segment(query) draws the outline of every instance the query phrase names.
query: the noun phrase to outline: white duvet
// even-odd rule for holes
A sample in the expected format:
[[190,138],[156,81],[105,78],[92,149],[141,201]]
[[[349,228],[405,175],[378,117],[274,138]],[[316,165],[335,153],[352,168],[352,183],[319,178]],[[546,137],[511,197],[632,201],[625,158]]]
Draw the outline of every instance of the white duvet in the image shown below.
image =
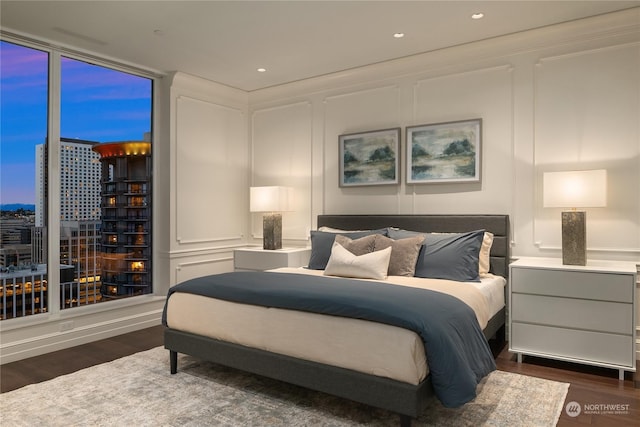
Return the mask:
[[[393,379],[412,384],[418,384],[427,376],[428,370],[423,342],[416,333],[398,327],[362,320],[275,308],[271,308],[235,303],[197,295],[182,293],[173,293],[169,300],[167,308],[167,324],[171,328],[251,347]],[[489,319],[504,306],[504,288],[506,281],[503,277],[488,275],[478,283],[396,276],[389,276],[385,282],[396,285],[416,287],[447,293],[461,300],[473,309],[480,325],[484,329]],[[298,274],[323,275],[323,271],[300,268],[280,268],[272,271]]]

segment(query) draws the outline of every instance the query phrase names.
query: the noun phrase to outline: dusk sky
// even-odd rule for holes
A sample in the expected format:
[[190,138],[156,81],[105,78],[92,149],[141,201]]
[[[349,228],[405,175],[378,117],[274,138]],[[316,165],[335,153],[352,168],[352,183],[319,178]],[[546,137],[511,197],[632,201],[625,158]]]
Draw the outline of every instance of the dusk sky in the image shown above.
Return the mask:
[[[0,45],[0,204],[18,203],[35,204],[35,146],[45,142],[47,132],[48,62],[49,55],[45,52],[23,47],[2,41]],[[61,67],[62,82],[61,109],[61,137],[103,142],[131,140],[142,140],[145,133],[151,131],[152,80],[63,57]]]

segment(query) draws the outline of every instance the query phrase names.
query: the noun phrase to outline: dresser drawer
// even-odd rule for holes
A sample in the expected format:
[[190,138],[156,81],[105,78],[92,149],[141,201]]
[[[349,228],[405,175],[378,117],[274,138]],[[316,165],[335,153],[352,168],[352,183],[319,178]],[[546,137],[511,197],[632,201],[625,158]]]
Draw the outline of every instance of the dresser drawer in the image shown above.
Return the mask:
[[512,291],[551,296],[561,296],[565,297],[631,303],[633,302],[633,292],[634,288],[633,275],[606,273],[571,271],[549,270],[519,267],[512,267],[511,274]]
[[577,330],[565,329],[545,326],[525,324],[514,322],[512,324],[510,350],[516,352],[567,358],[572,359],[578,359],[582,361],[609,364],[614,364],[627,367],[633,367],[633,359],[635,355],[633,348],[635,344],[629,335],[619,335]]
[[624,303],[542,296],[538,295],[520,294],[512,293],[511,302],[511,311],[512,321],[581,329],[586,330],[624,334],[630,337],[633,326],[633,306],[629,303]]

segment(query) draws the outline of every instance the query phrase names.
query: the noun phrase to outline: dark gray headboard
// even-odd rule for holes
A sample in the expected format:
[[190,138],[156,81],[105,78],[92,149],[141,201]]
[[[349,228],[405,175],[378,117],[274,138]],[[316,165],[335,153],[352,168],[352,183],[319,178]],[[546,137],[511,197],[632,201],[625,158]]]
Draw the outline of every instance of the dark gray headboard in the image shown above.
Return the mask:
[[508,267],[510,256],[510,228],[508,215],[318,215],[318,227],[324,226],[347,230],[370,229],[389,227],[397,227],[403,229],[422,232],[463,232],[483,229],[494,234],[494,239],[491,251],[491,260],[490,271],[497,275],[508,277]]

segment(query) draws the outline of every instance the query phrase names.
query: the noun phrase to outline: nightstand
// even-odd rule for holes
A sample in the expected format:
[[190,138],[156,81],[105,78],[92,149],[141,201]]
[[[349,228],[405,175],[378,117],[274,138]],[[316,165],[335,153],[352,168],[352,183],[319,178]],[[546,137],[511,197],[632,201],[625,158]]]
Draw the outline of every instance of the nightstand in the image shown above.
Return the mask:
[[234,268],[236,271],[245,270],[259,271],[283,267],[300,267],[308,265],[311,252],[311,248],[286,248],[274,250],[266,250],[257,247],[234,249]]
[[635,297],[637,265],[631,262],[597,261],[589,260],[586,266],[563,265],[561,259],[539,258],[522,258],[510,264],[509,315],[509,351],[517,353],[518,363],[522,362],[523,354],[618,369],[620,379],[624,380],[624,371],[636,371],[635,343],[636,321]]

